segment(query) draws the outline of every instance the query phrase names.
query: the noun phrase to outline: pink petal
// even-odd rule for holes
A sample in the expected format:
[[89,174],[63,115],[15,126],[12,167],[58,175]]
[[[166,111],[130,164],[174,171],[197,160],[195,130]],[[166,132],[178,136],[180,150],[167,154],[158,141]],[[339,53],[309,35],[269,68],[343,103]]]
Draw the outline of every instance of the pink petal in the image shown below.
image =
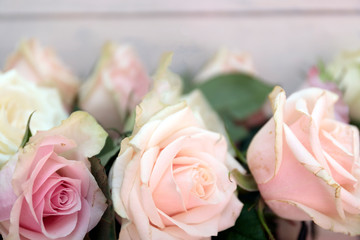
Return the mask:
[[0,222],[11,219],[10,218],[10,214],[12,207],[15,202],[17,198],[17,197],[14,192],[12,186],[11,181],[17,160],[17,155],[16,155],[10,160],[9,160],[7,164],[1,168],[0,173],[0,193],[1,191],[0,198]]

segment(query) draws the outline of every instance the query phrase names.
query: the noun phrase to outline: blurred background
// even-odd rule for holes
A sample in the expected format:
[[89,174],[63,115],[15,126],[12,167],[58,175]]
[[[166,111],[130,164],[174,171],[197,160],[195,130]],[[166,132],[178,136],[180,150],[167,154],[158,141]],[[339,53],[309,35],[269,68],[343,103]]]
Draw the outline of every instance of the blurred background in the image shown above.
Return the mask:
[[360,47],[360,0],[321,0],[316,1],[292,0],[208,0],[186,1],[162,0],[109,0],[105,1],[71,0],[54,1],[44,0],[23,1],[19,0],[0,0],[0,63],[2,67],[8,55],[13,52],[21,39],[32,37],[38,39],[42,44],[53,48],[64,62],[82,79],[86,78],[99,55],[103,44],[109,40],[133,45],[149,72],[153,73],[162,53],[166,51],[174,51],[172,70],[178,73],[196,73],[216,51],[219,47],[224,46],[249,53],[253,58],[257,74],[269,82],[280,84],[288,91],[294,91],[304,79],[310,66],[317,63],[319,59],[327,60],[343,50],[352,50]]

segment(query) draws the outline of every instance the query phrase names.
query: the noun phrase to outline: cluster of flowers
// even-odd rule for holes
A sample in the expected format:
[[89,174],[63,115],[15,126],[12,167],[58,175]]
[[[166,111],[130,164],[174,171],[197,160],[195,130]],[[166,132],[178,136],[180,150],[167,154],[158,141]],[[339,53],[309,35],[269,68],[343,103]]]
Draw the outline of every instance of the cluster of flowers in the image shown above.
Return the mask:
[[[104,46],[102,55],[89,79],[80,86],[80,82],[64,65],[51,50],[43,47],[37,41],[29,40],[21,43],[16,52],[10,56],[0,77],[0,233],[4,239],[92,239],[91,232],[98,226],[111,229],[105,239],[112,239],[119,233],[119,239],[208,239],[234,226],[242,211],[247,211],[240,195],[259,190],[265,204],[279,217],[301,221],[312,220],[322,228],[351,235],[360,235],[360,195],[359,134],[358,128],[349,124],[349,112],[353,120],[360,120],[357,101],[360,101],[360,62],[356,57],[347,55],[326,66],[321,65],[310,70],[308,85],[287,99],[283,88],[275,87],[270,94],[273,115],[250,140],[245,160],[233,140],[228,135],[223,121],[198,88],[183,95],[183,83],[180,77],[169,70],[172,54],[164,54],[154,78],[150,78],[131,47],[109,43]],[[194,78],[194,82],[201,84],[218,75],[237,72],[247,73],[243,76],[253,76],[255,72],[251,57],[242,53],[232,53],[222,48],[212,61]],[[248,128],[257,128],[267,120],[266,106],[253,110],[247,119],[235,119],[234,123]],[[122,226],[120,232],[113,234],[114,226],[104,226],[116,218]],[[262,227],[273,237],[265,222]],[[107,150],[110,141],[112,148]]]

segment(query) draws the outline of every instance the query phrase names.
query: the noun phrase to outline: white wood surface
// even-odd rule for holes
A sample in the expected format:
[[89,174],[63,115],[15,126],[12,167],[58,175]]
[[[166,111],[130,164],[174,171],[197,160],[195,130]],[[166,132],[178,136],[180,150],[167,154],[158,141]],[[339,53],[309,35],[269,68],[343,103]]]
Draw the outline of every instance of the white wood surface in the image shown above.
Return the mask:
[[27,37],[36,37],[45,45],[52,46],[66,63],[82,78],[86,77],[94,63],[104,42],[108,40],[130,43],[135,47],[150,72],[154,70],[163,51],[175,51],[173,69],[180,73],[187,71],[195,73],[221,45],[252,53],[258,74],[270,82],[280,84],[290,91],[294,91],[302,82],[309,67],[320,59],[328,60],[341,50],[360,48],[360,1],[356,0],[303,1],[299,0],[199,0],[195,1],[153,0],[96,1],[74,0],[51,1],[47,0],[22,1],[18,0],[0,0],[0,67],[4,64],[6,58],[14,49],[18,41]]
[[305,11],[360,11],[360,0],[195,0],[105,0],[63,0],[59,1],[47,0],[0,0],[0,13],[47,13],[60,12],[64,13],[75,12],[107,12],[119,13],[164,12],[220,12],[225,11],[229,12],[248,11]]

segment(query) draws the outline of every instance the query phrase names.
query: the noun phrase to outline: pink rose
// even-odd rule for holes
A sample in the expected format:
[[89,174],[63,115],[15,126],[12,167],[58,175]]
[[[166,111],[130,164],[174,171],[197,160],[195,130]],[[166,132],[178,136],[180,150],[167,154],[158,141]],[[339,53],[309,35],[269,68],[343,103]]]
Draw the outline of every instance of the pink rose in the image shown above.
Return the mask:
[[134,110],[136,105],[140,102],[142,98],[148,91],[150,84],[150,79],[140,61],[130,46],[122,45],[119,46],[113,43],[107,43],[103,48],[101,57],[92,75],[82,87],[80,91],[79,100],[80,107],[90,113],[106,128],[116,128],[122,130],[126,117]]
[[[83,239],[86,233],[96,226],[107,206],[106,199],[90,171],[90,165],[88,158],[98,153],[103,147],[107,134],[96,122],[91,116],[84,112],[75,112],[68,119],[63,121],[61,125],[48,131],[40,131],[30,139],[24,149],[20,150],[18,158],[15,159],[16,167],[12,167],[13,160],[8,162],[9,167],[5,166],[0,175],[0,180],[5,176],[12,178],[12,182],[6,181],[1,183],[0,212],[0,232],[7,239],[72,239],[76,240]],[[8,200],[3,196],[9,196]],[[11,184],[12,188],[7,187]]]
[[24,78],[41,86],[52,87],[58,90],[64,105],[69,112],[73,105],[75,97],[78,91],[79,81],[60,60],[53,51],[49,48],[42,47],[39,42],[33,39],[31,39],[21,42],[17,50],[7,60],[4,70],[16,69],[17,72],[21,74]]
[[[233,226],[242,208],[242,204],[235,195],[236,183],[228,178],[229,170],[226,166],[227,158],[232,158],[228,152],[225,138],[220,134],[206,130],[201,126],[190,109],[184,102],[164,108],[143,125],[130,137],[123,140],[121,144],[121,151],[113,166],[112,173],[110,177],[112,188],[112,197],[115,210],[122,218],[122,226],[119,239],[199,239],[208,238],[227,228]],[[142,116],[140,106],[137,110],[137,124]]]
[[322,228],[353,235],[360,234],[360,201],[359,194],[360,186],[358,182],[360,177],[359,158],[359,134],[357,128],[334,119],[334,105],[338,99],[337,94],[318,88],[309,88],[295,93],[287,100],[283,89],[277,86],[269,96],[273,107],[274,117],[268,121],[252,140],[247,153],[249,167],[258,184],[262,196],[270,208],[279,216],[287,219],[300,220],[312,220]]

